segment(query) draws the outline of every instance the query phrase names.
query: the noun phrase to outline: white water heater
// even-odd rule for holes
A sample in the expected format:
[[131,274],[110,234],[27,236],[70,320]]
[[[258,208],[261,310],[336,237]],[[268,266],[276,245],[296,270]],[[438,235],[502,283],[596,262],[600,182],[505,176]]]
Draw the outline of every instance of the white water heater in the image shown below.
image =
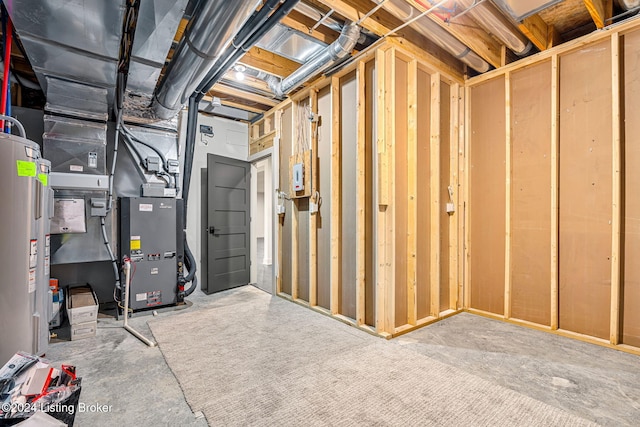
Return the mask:
[[[46,315],[46,305],[48,293],[44,292],[44,257],[39,252],[44,250],[45,220],[45,179],[40,165],[45,164],[41,159],[39,146],[34,142],[22,137],[1,133],[0,138],[0,201],[0,233],[2,237],[0,245],[0,263],[2,275],[0,282],[0,350],[0,365],[4,364],[16,351],[25,351],[36,354],[44,354],[48,344],[48,329]],[[41,328],[47,328],[45,335]]]

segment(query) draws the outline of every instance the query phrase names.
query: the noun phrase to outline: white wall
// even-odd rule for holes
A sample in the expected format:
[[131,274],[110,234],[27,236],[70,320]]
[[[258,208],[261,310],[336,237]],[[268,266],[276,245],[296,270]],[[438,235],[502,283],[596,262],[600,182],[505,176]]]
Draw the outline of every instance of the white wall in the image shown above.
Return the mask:
[[[194,154],[192,174],[189,191],[187,221],[187,240],[190,248],[196,260],[198,272],[202,271],[200,266],[201,252],[201,231],[204,226],[201,221],[201,169],[207,167],[207,154],[214,154],[246,161],[248,157],[248,124],[206,115],[199,114],[196,132],[196,144]],[[181,113],[179,141],[182,147],[185,143],[187,114],[185,109]],[[201,124],[213,126],[214,137],[207,137],[201,134],[199,130]],[[199,287],[201,282],[201,277],[198,273]]]
[[265,210],[265,193],[259,191],[257,194],[257,204],[254,215],[256,224],[256,238],[265,238],[265,223],[263,219]]

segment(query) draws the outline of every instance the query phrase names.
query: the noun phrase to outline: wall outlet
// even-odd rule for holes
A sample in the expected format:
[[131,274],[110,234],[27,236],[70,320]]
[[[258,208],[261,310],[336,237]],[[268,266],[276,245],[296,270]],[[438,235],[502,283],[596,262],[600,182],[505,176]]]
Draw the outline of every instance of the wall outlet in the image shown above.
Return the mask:
[[446,212],[450,214],[454,213],[455,211],[455,207],[454,203],[447,203],[446,206]]

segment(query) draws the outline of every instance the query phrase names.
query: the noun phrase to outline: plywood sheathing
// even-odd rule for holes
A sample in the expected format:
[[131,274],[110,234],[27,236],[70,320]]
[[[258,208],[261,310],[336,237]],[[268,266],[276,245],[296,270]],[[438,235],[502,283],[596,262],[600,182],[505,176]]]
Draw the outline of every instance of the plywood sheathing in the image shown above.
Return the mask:
[[551,181],[551,91],[546,89],[551,87],[551,60],[543,62],[517,71],[511,74],[511,147],[512,151],[511,212],[511,317],[550,326],[551,314],[550,293],[551,261]]
[[559,268],[559,328],[608,340],[611,287],[611,239],[612,162],[611,137],[611,55],[610,44],[608,40],[560,56],[560,155]]
[[495,314],[504,314],[505,254],[505,196],[506,192],[505,179],[505,89],[504,76],[500,76],[472,87],[470,91],[470,133],[471,141],[469,149],[470,163],[470,216],[469,231],[471,244],[470,253],[470,307]]

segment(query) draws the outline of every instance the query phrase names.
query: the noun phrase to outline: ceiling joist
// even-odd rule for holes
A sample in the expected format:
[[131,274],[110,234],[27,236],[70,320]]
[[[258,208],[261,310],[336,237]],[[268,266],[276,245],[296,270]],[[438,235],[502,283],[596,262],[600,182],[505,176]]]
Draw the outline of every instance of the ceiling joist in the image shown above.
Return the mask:
[[254,46],[239,60],[248,66],[283,78],[288,76],[299,68],[301,64],[279,55]]
[[613,0],[584,0],[584,3],[595,24],[598,29],[604,28],[608,19],[612,17],[613,13]]
[[560,36],[554,26],[548,24],[537,14],[536,14],[524,19],[518,26],[519,30],[541,51],[546,50],[560,43]]
[[338,38],[339,34],[331,29],[321,25],[316,28],[311,30],[316,23],[314,20],[293,10],[280,21],[282,24],[300,32],[310,36],[328,45],[334,42]]

